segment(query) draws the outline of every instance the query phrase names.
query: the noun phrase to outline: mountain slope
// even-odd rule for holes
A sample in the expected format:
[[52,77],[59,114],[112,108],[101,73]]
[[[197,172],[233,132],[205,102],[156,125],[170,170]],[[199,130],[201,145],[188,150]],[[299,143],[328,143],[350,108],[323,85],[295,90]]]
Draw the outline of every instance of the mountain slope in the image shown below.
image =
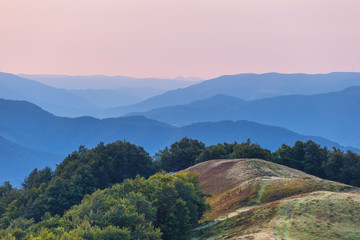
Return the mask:
[[[70,92],[74,94],[79,96],[92,104],[100,108],[112,108],[117,107],[123,105],[128,105],[137,103],[142,101],[148,98],[161,94],[167,91],[163,89],[158,89],[147,87],[136,87],[132,88],[126,87],[111,89],[69,89]],[[88,112],[92,115],[96,115],[99,110],[94,112]]]
[[[171,129],[176,129],[168,124],[162,123],[142,117],[117,118],[100,120],[92,117],[68,118],[55,116],[28,102],[3,100],[0,99],[0,134],[12,141],[27,147],[43,151],[47,151],[59,154],[66,154],[75,150],[81,145],[92,147],[96,145],[101,141],[108,142],[124,139],[139,144],[143,144],[153,151],[158,150],[159,143],[164,141],[172,134]],[[151,137],[153,141],[147,142]]]
[[10,181],[14,185],[19,186],[26,176],[35,168],[41,169],[47,166],[54,167],[56,163],[62,160],[64,156],[34,150],[23,147],[8,140],[0,136],[0,185],[2,185],[4,181]]
[[[301,135],[283,128],[270,126],[247,121],[228,121],[199,123],[181,127],[175,127],[165,123],[139,116],[116,118],[110,118],[102,120],[90,117],[72,118],[57,117],[28,102],[3,100],[0,99],[0,135],[12,141],[28,148],[60,154],[66,154],[75,150],[81,145],[92,147],[96,145],[101,141],[106,143],[124,139],[131,142],[142,146],[151,153],[155,152],[174,142],[179,140],[185,136],[203,141],[206,144],[216,144],[219,142],[231,142],[236,141],[241,142],[245,141],[249,138],[254,142],[258,142],[263,147],[274,150],[280,147],[284,143],[292,145],[298,140],[306,141],[311,139],[319,144],[330,147],[334,146],[338,148],[345,149],[336,143],[319,137]],[[359,151],[357,148],[352,150]]]
[[283,95],[300,94],[312,94],[323,93],[342,90],[348,87],[360,85],[360,73],[340,73],[318,74],[289,74],[267,73],[265,74],[245,74],[222,76],[218,78],[212,79],[181,89],[173,90],[157,96],[148,99],[144,101],[130,106],[117,108],[110,110],[106,113],[109,116],[119,116],[130,112],[143,111],[147,111],[156,108],[178,105],[184,105],[199,100],[208,98],[218,94],[223,94],[240,98],[246,100],[251,100],[271,97]]
[[175,126],[183,126],[194,123],[208,121],[237,120],[243,119],[240,110],[250,103],[238,98],[225,95],[219,94],[203,100],[195,101],[191,103],[185,105],[181,105],[159,108],[144,112],[135,112],[126,114],[125,116],[144,116],[149,118],[154,119],[171,124]]
[[22,78],[18,76],[12,74],[2,73],[0,71],[0,98],[8,99],[13,100],[24,100],[32,102],[53,113],[60,115],[70,115],[79,112],[94,111],[97,107],[85,100],[79,96],[72,93],[66,90],[54,88],[29,79]]
[[199,101],[186,105],[161,108],[141,113],[133,113],[127,115],[143,115],[147,117],[178,126],[181,126],[197,122],[208,121],[235,120],[239,120],[243,119],[271,125],[281,126],[303,134],[308,134],[321,136],[335,141],[345,145],[352,145],[356,147],[360,147],[360,126],[357,120],[360,116],[360,112],[356,110],[360,104],[360,87],[352,87],[342,91],[323,94],[311,95],[298,95],[284,96],[258,100],[246,102],[240,99],[223,95],[217,95],[207,99]]
[[358,188],[318,178],[293,169],[269,162],[257,159],[227,159],[223,160],[215,160],[204,162],[183,171],[198,172],[200,183],[204,185],[204,192],[211,195],[207,200],[213,208],[205,215],[203,221],[209,221],[204,223],[194,231],[195,239],[324,239],[356,239],[360,231],[357,226],[360,222],[358,215],[360,211],[360,194]]
[[317,191],[310,193],[299,195],[262,205],[243,211],[238,215],[222,221],[218,221],[213,225],[195,232],[197,236],[192,239],[251,239],[268,240],[273,239],[296,240],[310,239],[329,240],[357,240],[360,233],[358,226],[360,222],[358,215],[360,212],[360,193],[341,193],[326,191]]
[[141,101],[145,99],[145,97],[136,96],[127,92],[126,90],[116,89],[117,90],[107,89],[82,89],[78,90],[69,90],[69,92],[79,96],[95,106],[99,108],[109,108],[116,107],[120,105],[127,105],[136,103]]

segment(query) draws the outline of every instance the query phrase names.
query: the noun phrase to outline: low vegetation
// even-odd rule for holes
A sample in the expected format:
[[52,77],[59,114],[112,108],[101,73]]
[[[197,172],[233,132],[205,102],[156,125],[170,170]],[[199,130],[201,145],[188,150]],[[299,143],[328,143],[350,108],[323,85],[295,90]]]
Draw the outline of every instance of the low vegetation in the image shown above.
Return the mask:
[[291,239],[295,240],[308,239],[315,239],[326,240],[331,239],[356,240],[360,234],[359,226],[360,222],[359,212],[360,212],[360,193],[341,193],[322,191],[317,191],[311,193],[303,194],[266,204],[260,205],[242,212],[235,216],[222,221],[218,221],[209,227],[200,228],[194,232],[196,236],[194,239]]
[[322,179],[312,176],[300,171],[267,161],[256,159],[229,159],[225,160],[214,160],[205,162],[186,169],[185,172],[200,172],[200,184],[204,184],[204,192],[209,194],[207,201],[211,206],[211,211],[207,212],[201,220],[202,224],[193,231],[193,239],[290,239],[294,240],[309,239],[356,239],[360,231],[358,227],[360,208],[360,193],[358,188],[336,182]]
[[232,159],[228,160],[216,160],[208,161],[186,169],[187,172],[196,172],[200,174],[200,184],[204,185],[203,191],[212,196],[207,198],[207,202],[211,205],[212,209],[210,212],[206,213],[202,221],[210,221],[218,219],[225,216],[232,216],[237,213],[255,206],[279,200],[296,195],[318,191],[323,191],[346,192],[357,190],[357,188],[347,185],[331,181],[321,179],[281,165],[258,159]]

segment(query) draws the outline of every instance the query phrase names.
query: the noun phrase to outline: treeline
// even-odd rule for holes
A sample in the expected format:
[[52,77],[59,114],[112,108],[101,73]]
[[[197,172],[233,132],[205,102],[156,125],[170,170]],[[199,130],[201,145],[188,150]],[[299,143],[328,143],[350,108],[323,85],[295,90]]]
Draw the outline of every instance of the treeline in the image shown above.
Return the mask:
[[319,177],[330,180],[336,181],[358,187],[360,187],[360,155],[351,151],[344,152],[339,149],[335,148],[331,150],[325,147],[323,147],[311,141],[305,142],[298,141],[292,147],[284,144],[271,155],[271,161],[294,168]]
[[167,171],[174,172],[191,166],[204,161],[216,159],[253,158],[259,158],[297,169],[318,177],[360,187],[360,155],[351,151],[344,152],[337,148],[329,149],[326,147],[322,147],[310,140],[306,142],[298,141],[292,146],[284,144],[278,149],[273,152],[260,146],[259,144],[253,143],[249,140],[242,143],[221,143],[205,147],[204,143],[188,138],[184,138],[161,151],[155,155],[155,160],[158,167]]
[[316,176],[360,187],[360,156],[352,151],[344,152],[335,148],[330,150],[311,141],[305,142],[298,141],[293,146],[283,145],[277,150],[272,152],[249,140],[242,143],[224,143],[208,146],[198,140],[183,138],[160,151],[152,158],[143,148],[125,141],[119,141],[105,145],[101,143],[91,150],[81,146],[58,165],[54,172],[49,168],[33,170],[25,179],[20,189],[14,188],[6,181],[0,188],[0,239],[189,239],[191,230],[195,227],[204,212],[208,209],[196,175],[183,173],[169,174],[161,171],[176,172],[206,160],[234,158],[259,158],[295,168]]

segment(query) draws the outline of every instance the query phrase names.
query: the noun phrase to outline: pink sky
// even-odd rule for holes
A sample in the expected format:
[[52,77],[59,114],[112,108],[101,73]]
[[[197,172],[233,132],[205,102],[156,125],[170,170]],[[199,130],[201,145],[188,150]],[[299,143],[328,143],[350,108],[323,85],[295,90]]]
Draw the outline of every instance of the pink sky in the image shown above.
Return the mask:
[[92,74],[123,75],[138,77],[162,77],[193,76],[206,79],[221,75],[248,72],[281,72],[288,73],[297,72],[314,73],[338,71],[360,71],[360,0],[125,0],[0,0],[0,71],[14,73],[88,75]]

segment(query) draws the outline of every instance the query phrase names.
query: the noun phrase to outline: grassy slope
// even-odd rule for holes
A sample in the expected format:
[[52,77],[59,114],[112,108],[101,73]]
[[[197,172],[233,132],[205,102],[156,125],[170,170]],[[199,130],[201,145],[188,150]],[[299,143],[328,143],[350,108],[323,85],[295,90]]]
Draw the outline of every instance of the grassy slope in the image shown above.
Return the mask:
[[243,159],[239,160],[215,160],[201,163],[186,170],[200,173],[200,183],[204,184],[204,192],[212,195],[207,199],[213,209],[205,215],[203,219],[204,223],[194,232],[197,239],[314,239],[356,239],[360,234],[360,195],[357,188],[334,182],[320,179],[296,170],[261,160],[255,159]]

